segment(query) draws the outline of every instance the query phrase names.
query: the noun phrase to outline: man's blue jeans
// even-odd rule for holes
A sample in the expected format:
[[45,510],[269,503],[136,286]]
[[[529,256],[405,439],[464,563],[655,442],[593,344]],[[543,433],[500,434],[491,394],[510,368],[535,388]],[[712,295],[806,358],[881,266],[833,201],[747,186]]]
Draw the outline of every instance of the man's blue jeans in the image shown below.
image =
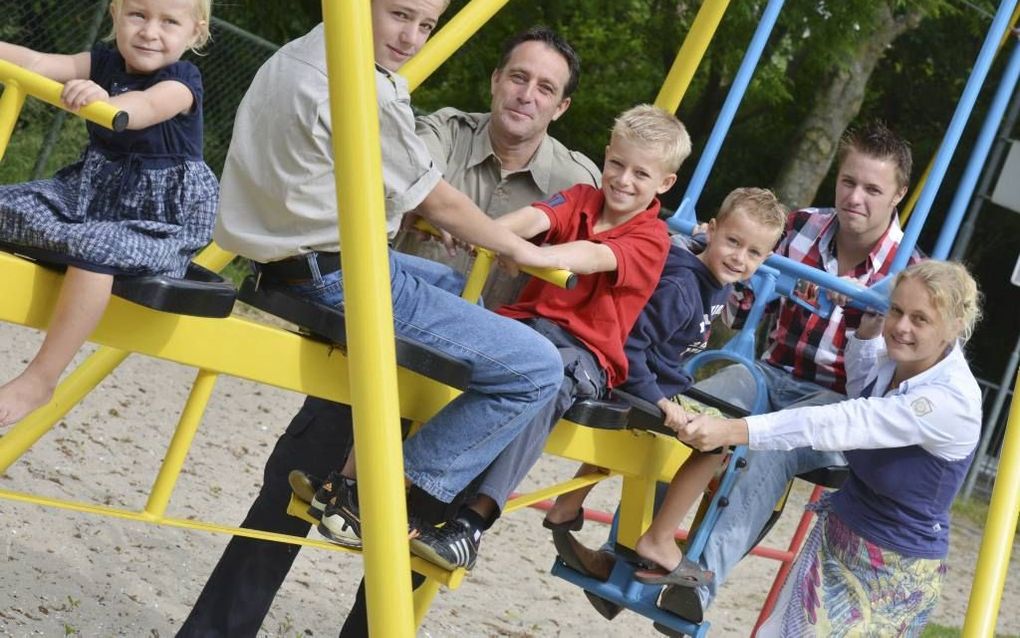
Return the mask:
[[[748,465],[739,475],[729,496],[729,505],[721,510],[721,514],[709,537],[700,561],[702,567],[716,573],[710,586],[697,588],[703,607],[707,607],[730,572],[752,547],[787,485],[796,475],[816,468],[846,465],[840,452],[819,452],[806,447],[787,451],[748,451]],[[783,370],[757,360],[756,367],[764,376],[769,395],[768,411],[832,403],[846,399],[843,395],[813,383],[798,379]],[[735,405],[749,410],[755,399],[755,385],[750,371],[742,365],[731,365],[696,385],[698,389],[722,398]]]
[[[437,349],[472,366],[471,385],[404,443],[405,474],[414,484],[441,501],[450,502],[515,438],[556,394],[563,377],[563,366],[558,352],[549,341],[525,325],[464,301],[458,295],[463,279],[449,267],[425,259],[390,251],[389,261],[395,333]],[[332,306],[344,306],[344,293],[340,271],[321,276],[314,268],[314,261],[309,262],[316,276],[309,282],[287,286],[295,292]]]

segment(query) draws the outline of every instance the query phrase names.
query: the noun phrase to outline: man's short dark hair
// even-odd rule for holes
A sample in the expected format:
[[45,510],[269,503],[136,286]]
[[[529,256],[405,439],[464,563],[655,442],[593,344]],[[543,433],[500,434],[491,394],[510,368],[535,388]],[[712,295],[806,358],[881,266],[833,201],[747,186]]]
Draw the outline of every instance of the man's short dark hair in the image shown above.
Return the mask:
[[841,138],[837,152],[837,159],[840,166],[850,152],[855,151],[872,158],[892,161],[896,169],[897,187],[903,188],[909,185],[912,167],[912,155],[909,143],[894,133],[881,120],[875,120],[847,130]]
[[560,54],[568,64],[569,76],[566,84],[563,89],[562,98],[567,98],[575,91],[579,83],[580,71],[580,59],[578,55],[568,42],[551,29],[543,26],[535,26],[504,41],[501,57],[497,68],[502,70],[508,62],[514,49],[520,44],[531,41],[535,41],[543,43]]

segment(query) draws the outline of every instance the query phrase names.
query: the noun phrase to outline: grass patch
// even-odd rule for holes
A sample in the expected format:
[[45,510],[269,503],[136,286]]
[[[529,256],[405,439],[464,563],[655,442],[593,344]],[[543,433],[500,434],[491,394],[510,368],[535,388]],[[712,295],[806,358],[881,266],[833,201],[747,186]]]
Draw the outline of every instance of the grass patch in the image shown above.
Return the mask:
[[248,275],[252,274],[251,270],[248,264],[248,260],[241,257],[235,257],[219,274],[226,279],[232,282],[235,287],[239,287],[241,283]]
[[989,507],[988,503],[976,498],[961,498],[956,499],[952,505],[952,515],[965,520],[979,527],[983,527],[987,517]]
[[[929,623],[921,634],[922,638],[958,638],[963,634],[960,628],[942,626],[934,623]],[[1020,638],[1014,635],[1010,635],[996,634],[996,638]]]
[[952,628],[939,625],[933,623],[929,623],[922,633],[922,638],[958,638],[961,634],[961,630],[958,628]]
[[[29,180],[48,131],[51,126],[56,110],[29,100],[26,104],[0,164],[0,184],[22,183]],[[42,173],[42,177],[50,177],[59,169],[74,162],[80,156],[88,141],[87,134],[83,121],[73,116],[68,116],[61,127],[61,132],[51,151]],[[44,108],[50,112],[39,112]]]
[[[984,528],[987,519],[989,508],[989,504],[980,499],[972,497],[968,499],[960,498],[956,499],[952,506],[952,514],[954,518],[965,520],[971,523],[976,527],[980,529]],[[1020,522],[1019,520],[1015,533],[1020,534]]]

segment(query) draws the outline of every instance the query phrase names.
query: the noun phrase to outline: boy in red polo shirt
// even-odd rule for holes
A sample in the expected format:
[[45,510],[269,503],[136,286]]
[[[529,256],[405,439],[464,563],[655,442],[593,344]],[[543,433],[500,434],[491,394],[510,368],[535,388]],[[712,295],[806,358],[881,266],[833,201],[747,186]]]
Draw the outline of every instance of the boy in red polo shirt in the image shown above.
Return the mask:
[[497,219],[520,236],[550,245],[579,277],[576,286],[568,291],[535,278],[525,287],[516,303],[498,309],[499,314],[523,321],[548,338],[559,350],[563,360],[565,377],[556,399],[546,406],[483,473],[475,496],[444,527],[423,529],[411,542],[411,552],[448,569],[473,566],[482,532],[496,520],[509,495],[540,456],[550,430],[576,399],[596,397],[626,379],[628,370],[623,344],[660,278],[670,244],[666,224],[658,218],[660,205],[656,196],[667,191],[675,182],[677,169],[690,153],[691,141],[682,123],[673,115],[647,104],[629,109],[617,118],[606,153],[601,191],[584,183]]

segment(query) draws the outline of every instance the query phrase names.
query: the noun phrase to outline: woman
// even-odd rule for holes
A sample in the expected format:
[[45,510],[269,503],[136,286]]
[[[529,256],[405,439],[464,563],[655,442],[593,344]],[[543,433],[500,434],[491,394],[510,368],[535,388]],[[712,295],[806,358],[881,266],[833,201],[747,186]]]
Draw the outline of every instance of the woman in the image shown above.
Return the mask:
[[977,284],[962,265],[928,260],[910,267],[897,276],[887,316],[866,315],[846,347],[847,390],[851,400],[832,405],[793,409],[741,419],[697,418],[679,431],[678,438],[699,449],[709,450],[722,445],[747,444],[753,449],[788,449],[807,446],[820,450],[845,450],[851,475],[841,489],[818,503],[819,519],[793,569],[777,605],[757,636],[919,635],[936,604],[947,565],[949,508],[963,481],[981,431],[981,393],[961,350],[980,314]]

